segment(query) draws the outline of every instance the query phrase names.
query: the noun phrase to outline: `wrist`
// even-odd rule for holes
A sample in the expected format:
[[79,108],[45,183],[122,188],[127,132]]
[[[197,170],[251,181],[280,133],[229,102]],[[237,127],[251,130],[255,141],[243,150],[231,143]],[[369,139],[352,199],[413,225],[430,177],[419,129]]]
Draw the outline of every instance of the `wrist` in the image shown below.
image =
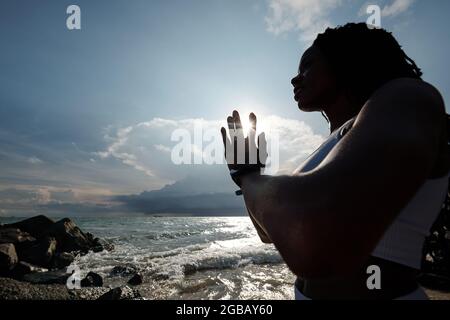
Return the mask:
[[253,181],[258,177],[261,175],[260,171],[251,171],[253,172],[249,172],[243,175],[240,180],[241,180],[241,189],[245,187],[244,185],[248,185],[251,181]]
[[259,175],[260,173],[260,167],[243,167],[239,169],[232,169],[230,170],[230,174],[234,182],[240,187],[242,186],[242,181],[244,177],[255,174]]

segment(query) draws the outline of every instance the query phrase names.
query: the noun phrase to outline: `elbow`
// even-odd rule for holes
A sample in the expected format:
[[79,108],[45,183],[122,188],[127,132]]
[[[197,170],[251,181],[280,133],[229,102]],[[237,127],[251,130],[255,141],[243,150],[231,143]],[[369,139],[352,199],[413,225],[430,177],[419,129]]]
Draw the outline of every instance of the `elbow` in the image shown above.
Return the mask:
[[347,276],[356,273],[363,265],[365,260],[359,255],[337,254],[333,252],[312,252],[309,254],[304,254],[300,253],[300,257],[287,262],[286,262],[289,268],[296,276],[307,279],[321,279]]
[[272,238],[280,253],[288,266],[293,273],[299,277],[308,279],[319,278],[341,277],[353,274],[362,268],[370,254],[371,250],[371,244],[341,225],[330,223],[323,223],[323,221],[314,228],[302,227],[297,226],[288,236],[284,235],[278,235],[277,239]]

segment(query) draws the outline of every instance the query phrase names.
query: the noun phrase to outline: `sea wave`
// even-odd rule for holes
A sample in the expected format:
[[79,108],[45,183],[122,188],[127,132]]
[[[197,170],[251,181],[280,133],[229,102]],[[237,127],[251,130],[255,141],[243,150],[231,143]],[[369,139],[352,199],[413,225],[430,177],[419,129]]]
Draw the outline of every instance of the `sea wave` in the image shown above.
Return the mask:
[[158,280],[181,279],[186,276],[199,271],[212,270],[217,270],[242,267],[249,264],[278,264],[283,262],[279,254],[272,245],[262,244],[260,240],[256,237],[249,237],[236,239],[220,241],[214,241],[210,243],[202,244],[193,244],[169,250],[154,252],[150,249],[146,250],[139,249],[127,244],[116,246],[116,250],[112,252],[90,253],[84,257],[79,257],[75,263],[85,268],[82,269],[94,269],[98,272],[108,275],[112,268],[121,264],[132,264],[153,279]]

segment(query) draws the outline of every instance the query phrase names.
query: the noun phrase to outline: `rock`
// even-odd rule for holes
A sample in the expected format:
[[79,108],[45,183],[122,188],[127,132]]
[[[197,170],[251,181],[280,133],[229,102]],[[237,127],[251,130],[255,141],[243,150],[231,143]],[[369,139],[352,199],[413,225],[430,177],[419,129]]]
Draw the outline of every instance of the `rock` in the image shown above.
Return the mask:
[[102,287],[103,285],[103,278],[98,274],[93,272],[89,272],[85,278],[81,280],[81,287]]
[[114,250],[114,245],[105,240],[98,238],[94,238],[93,241],[93,245],[92,250],[95,252],[100,252],[104,250],[109,251],[110,251]]
[[133,277],[129,279],[127,283],[131,285],[139,285],[143,283],[143,278],[141,274],[137,273],[133,276]]
[[13,228],[17,228],[23,231],[28,233],[35,238],[41,238],[46,232],[54,223],[53,220],[43,215],[33,217],[11,224],[4,225],[4,227]]
[[195,274],[193,273],[197,272],[198,268],[195,264],[189,263],[184,265],[184,274],[185,276]]
[[35,272],[27,274],[23,276],[23,281],[24,281],[35,284],[66,284],[68,278],[69,278],[70,274],[65,272],[66,271],[59,270],[57,271],[39,272]]
[[14,244],[10,243],[2,243],[4,244],[0,244],[0,274],[9,274],[11,270],[13,270],[16,265],[18,262],[18,257],[15,248]]
[[75,251],[79,250],[83,252],[88,252],[93,245],[93,244],[89,239],[72,220],[68,218],[65,218],[56,222],[47,230],[45,234],[49,236],[55,237],[58,243],[58,252],[68,252]]
[[450,292],[450,278],[440,275],[429,273],[425,274],[423,273],[419,275],[418,274],[417,279],[418,283],[422,286],[430,289],[439,290],[445,292]]
[[20,261],[11,272],[11,276],[15,279],[22,280],[24,275],[34,272],[47,272],[48,270],[49,269],[42,268],[28,263],[23,261]]
[[122,294],[122,289],[119,287],[112,289],[98,298],[97,300],[120,300],[120,298]]
[[85,234],[88,240],[89,241],[93,243],[95,242],[95,239],[92,233],[88,232],[85,233]]
[[99,297],[97,300],[138,300],[142,299],[142,297],[138,291],[134,290],[127,286],[123,286],[125,287],[119,287],[112,289],[108,292]]
[[60,269],[64,268],[68,266],[75,260],[75,256],[73,253],[65,252],[61,252],[55,254],[51,262],[52,269],[53,268]]
[[110,276],[127,276],[136,274],[138,272],[138,268],[134,265],[130,264],[126,264],[128,265],[116,266],[110,271]]
[[164,273],[156,273],[152,275],[152,279],[156,281],[167,280],[171,277],[168,274]]
[[48,237],[40,240],[34,245],[26,249],[19,251],[19,256],[20,260],[22,260],[38,266],[45,267],[49,267],[52,259],[55,253],[57,245],[55,238]]
[[56,252],[79,252],[83,255],[91,250],[95,252],[106,250],[110,251],[114,249],[113,245],[107,241],[95,237],[89,232],[84,233],[71,219],[65,218],[56,222],[45,216],[41,215],[11,224],[1,226],[0,231],[0,243],[11,243],[15,244],[16,250],[23,249],[30,249],[31,245],[35,245],[35,240],[39,241],[43,238],[48,237],[56,238],[57,244]]
[[12,227],[7,228],[3,227],[4,228],[0,228],[0,243],[7,243],[18,244],[26,242],[32,242],[36,240],[36,239],[26,232],[24,232],[17,228],[10,228]]

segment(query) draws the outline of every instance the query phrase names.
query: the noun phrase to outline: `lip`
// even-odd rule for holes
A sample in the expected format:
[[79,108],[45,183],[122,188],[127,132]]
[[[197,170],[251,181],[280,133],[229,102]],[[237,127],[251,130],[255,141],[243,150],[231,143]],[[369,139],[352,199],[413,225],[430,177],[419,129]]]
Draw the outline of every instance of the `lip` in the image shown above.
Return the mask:
[[298,101],[299,97],[299,96],[302,92],[304,88],[305,87],[295,87],[294,90],[294,100],[297,101]]
[[293,90],[295,95],[299,93],[300,91],[304,90],[305,87],[303,86],[298,86],[293,88],[295,89]]

